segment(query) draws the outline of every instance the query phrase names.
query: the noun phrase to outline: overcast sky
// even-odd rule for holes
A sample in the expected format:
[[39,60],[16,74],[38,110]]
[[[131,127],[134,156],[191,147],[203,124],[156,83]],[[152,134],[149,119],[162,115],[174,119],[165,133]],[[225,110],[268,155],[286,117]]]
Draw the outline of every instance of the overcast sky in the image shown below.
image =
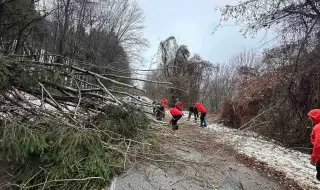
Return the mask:
[[214,10],[216,6],[222,6],[226,4],[231,4],[237,2],[234,0],[137,0],[140,6],[143,10],[145,14],[145,22],[146,26],[145,35],[150,43],[150,48],[145,52],[144,56],[146,60],[144,67],[149,67],[150,63],[158,48],[159,42],[170,36],[175,36],[180,44],[184,44],[188,46],[193,53],[198,53],[205,59],[215,63],[219,62],[221,63],[226,62],[233,56],[245,49],[254,49],[258,51],[263,49],[262,45],[270,38],[268,34],[266,39],[265,37],[265,33],[261,33],[253,39],[250,37],[244,38],[240,32],[239,33],[240,28],[230,24],[221,28],[213,34],[212,33],[214,29],[219,23],[220,17],[220,13]]

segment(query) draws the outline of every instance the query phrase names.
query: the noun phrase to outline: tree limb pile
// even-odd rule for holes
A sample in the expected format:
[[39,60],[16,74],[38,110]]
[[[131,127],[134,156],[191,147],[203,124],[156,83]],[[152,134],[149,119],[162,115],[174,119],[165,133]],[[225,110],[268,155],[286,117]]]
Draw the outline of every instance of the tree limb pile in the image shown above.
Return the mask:
[[72,60],[64,60],[60,63],[36,61],[17,56],[1,56],[0,61],[0,140],[1,160],[13,169],[13,182],[7,185],[26,188],[40,186],[44,189],[54,186],[58,188],[75,189],[101,189],[111,180],[113,175],[120,172],[132,161],[138,158],[144,158],[157,161],[157,157],[153,153],[153,144],[148,142],[151,137],[149,133],[150,115],[145,114],[147,107],[153,107],[150,103],[142,101],[136,102],[136,106],[127,104],[122,97],[134,97],[132,90],[145,91],[131,84],[124,83],[117,80],[118,75],[112,74],[112,79],[91,70],[97,66],[88,64],[84,65]]
[[[72,60],[68,59],[60,63],[36,61],[31,60],[24,57],[12,56],[0,57],[0,71],[2,75],[0,99],[1,103],[0,114],[1,120],[11,120],[15,119],[28,120],[34,116],[59,117],[64,117],[71,126],[76,126],[81,127],[82,120],[89,117],[93,114],[98,114],[106,104],[124,105],[120,96],[135,97],[129,92],[135,90],[145,92],[145,90],[133,85],[117,81],[117,78],[124,78],[114,74],[108,74],[104,75],[90,71],[98,66],[87,64],[82,64]],[[147,82],[171,85],[172,83],[153,81],[143,80]],[[117,87],[122,87],[123,91],[118,90]]]

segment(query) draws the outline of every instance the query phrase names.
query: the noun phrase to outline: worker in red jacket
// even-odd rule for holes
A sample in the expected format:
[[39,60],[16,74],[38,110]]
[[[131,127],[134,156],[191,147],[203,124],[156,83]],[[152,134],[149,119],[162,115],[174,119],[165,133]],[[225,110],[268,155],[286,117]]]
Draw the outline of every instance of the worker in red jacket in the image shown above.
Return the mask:
[[172,125],[172,130],[178,130],[178,123],[177,125],[178,120],[182,117],[182,112],[178,109],[176,107],[172,107],[170,110],[170,112],[173,118],[170,121],[170,122]]
[[198,110],[201,114],[200,117],[200,122],[201,120],[200,124],[200,127],[206,127],[207,125],[205,118],[207,112],[206,108],[199,102],[195,102],[197,103],[195,104]]
[[183,110],[183,105],[181,101],[178,101],[175,105],[175,107],[181,111]]
[[163,114],[164,112],[163,116],[165,119],[165,114],[167,107],[167,99],[163,98],[162,98],[160,102],[161,102],[161,103],[164,108],[164,111]]
[[311,156],[311,163],[316,166],[316,172],[317,170],[316,179],[319,184],[320,182],[320,159],[319,161],[320,155],[320,109],[312,109],[308,114],[308,115],[312,122],[313,126],[314,126],[312,131],[310,137],[311,144],[313,144],[313,148]]

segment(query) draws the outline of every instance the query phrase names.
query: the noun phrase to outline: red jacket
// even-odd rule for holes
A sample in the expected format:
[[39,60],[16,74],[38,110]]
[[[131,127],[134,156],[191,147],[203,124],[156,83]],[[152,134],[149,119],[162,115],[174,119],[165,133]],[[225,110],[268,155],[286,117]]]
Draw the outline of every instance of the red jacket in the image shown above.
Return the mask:
[[206,108],[201,104],[202,103],[196,102],[196,106],[199,112],[202,113],[207,113],[207,112]]
[[181,101],[178,101],[175,105],[175,107],[181,111],[183,110],[183,105]]
[[173,116],[182,115],[182,113],[179,109],[175,108],[171,108],[170,111],[171,115]]
[[160,100],[162,106],[164,107],[164,113],[166,111],[167,107],[167,101],[164,97],[162,100],[161,98],[161,102]]
[[311,160],[313,163],[317,163],[320,157],[320,109],[313,109],[315,110],[311,110],[308,114],[308,116],[314,119],[314,123],[313,124],[315,125],[312,131],[310,136],[310,140],[313,145],[313,150],[311,156]]
[[162,100],[161,98],[161,104],[165,107],[163,108],[167,108],[167,101],[164,97]]

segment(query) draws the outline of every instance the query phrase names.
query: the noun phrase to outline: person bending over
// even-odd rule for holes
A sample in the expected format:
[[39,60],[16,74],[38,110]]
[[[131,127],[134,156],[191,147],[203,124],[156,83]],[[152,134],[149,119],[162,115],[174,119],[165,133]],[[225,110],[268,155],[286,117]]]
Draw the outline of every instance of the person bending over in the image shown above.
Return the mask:
[[172,120],[171,118],[170,122],[172,125],[172,129],[173,131],[178,130],[178,121],[182,116],[182,112],[178,109],[175,107],[174,107],[170,109],[170,112],[172,116]]
[[199,102],[196,102],[196,107],[201,114],[200,117],[200,127],[206,127],[207,125],[207,124],[205,119],[207,111],[205,107]]

